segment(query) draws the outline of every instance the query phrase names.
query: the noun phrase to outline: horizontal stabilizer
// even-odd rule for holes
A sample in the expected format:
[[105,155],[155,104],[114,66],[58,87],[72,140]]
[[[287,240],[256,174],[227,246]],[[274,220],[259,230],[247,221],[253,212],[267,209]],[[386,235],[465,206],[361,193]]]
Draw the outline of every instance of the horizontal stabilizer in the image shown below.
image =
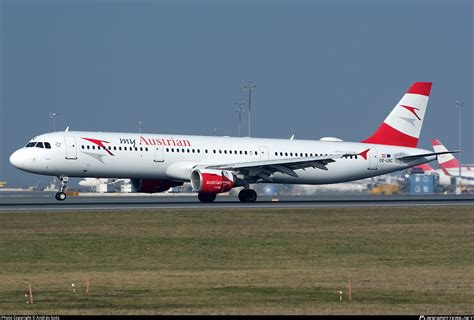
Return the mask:
[[431,156],[436,156],[446,154],[458,153],[462,151],[460,150],[453,150],[451,151],[446,151],[429,153],[413,155],[404,156],[396,157],[397,160],[408,161],[426,157]]

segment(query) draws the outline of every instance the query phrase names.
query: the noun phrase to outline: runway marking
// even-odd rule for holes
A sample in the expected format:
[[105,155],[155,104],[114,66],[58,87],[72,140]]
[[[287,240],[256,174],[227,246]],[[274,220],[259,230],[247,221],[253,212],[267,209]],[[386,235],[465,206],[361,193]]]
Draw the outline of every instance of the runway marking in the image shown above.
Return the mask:
[[251,205],[247,204],[222,204],[217,203],[210,205],[197,204],[193,205],[189,204],[173,205],[175,206],[157,204],[153,205],[133,206],[128,206],[125,204],[118,206],[98,205],[89,206],[86,204],[71,204],[71,206],[47,206],[40,204],[39,207],[19,207],[13,206],[9,208],[0,208],[0,211],[74,211],[121,210],[146,210],[169,209],[242,209],[250,208],[255,209],[261,208],[266,209],[301,208],[340,208],[363,207],[409,207],[432,206],[474,206],[474,202],[464,202],[450,201],[447,203],[433,202],[415,203],[411,202],[403,203],[398,202],[394,203],[387,202],[367,203],[352,203],[348,204],[338,203],[331,204],[325,203],[313,203],[309,204],[305,203],[264,203]]

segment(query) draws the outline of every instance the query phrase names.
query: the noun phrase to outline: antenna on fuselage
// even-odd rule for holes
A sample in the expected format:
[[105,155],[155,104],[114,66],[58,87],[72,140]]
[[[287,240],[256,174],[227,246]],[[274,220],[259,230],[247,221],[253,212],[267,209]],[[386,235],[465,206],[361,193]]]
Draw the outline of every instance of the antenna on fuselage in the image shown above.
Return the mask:
[[68,132],[69,130],[69,125],[65,130],[65,132]]

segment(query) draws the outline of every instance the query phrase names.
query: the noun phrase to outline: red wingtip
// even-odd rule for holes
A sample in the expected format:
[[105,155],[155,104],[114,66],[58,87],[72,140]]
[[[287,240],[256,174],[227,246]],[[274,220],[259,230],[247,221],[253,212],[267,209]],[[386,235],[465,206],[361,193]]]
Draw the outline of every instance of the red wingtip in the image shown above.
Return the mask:
[[409,89],[406,93],[418,94],[428,96],[430,95],[432,84],[431,82],[415,82]]
[[431,142],[433,146],[443,145],[442,144],[438,139],[437,139],[432,139]]

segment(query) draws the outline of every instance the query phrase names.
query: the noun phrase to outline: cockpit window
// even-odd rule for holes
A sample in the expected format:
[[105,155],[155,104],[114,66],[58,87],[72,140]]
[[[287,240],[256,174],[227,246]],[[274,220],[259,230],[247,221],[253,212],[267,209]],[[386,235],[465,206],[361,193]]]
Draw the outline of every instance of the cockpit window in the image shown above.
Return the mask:
[[26,148],[34,147],[36,143],[37,142],[29,142],[26,146]]
[[44,145],[46,149],[51,149],[51,147],[50,143],[46,142],[45,141]]
[[37,148],[44,148],[43,143],[42,142],[38,142],[36,145]]

